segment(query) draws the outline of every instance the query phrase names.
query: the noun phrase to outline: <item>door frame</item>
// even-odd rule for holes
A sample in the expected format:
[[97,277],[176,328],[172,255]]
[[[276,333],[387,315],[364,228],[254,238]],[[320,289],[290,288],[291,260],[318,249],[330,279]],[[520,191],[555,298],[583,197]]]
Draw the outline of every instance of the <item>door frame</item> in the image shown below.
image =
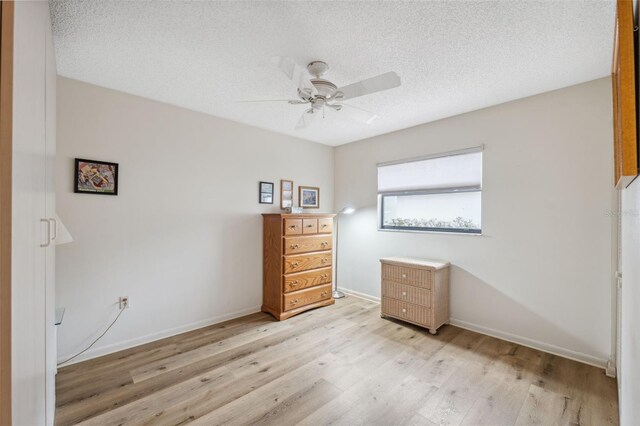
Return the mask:
[[1,0],[0,5],[0,424],[11,424],[12,420],[11,347],[11,274],[12,224],[12,117],[13,95],[13,41],[14,19],[14,1]]

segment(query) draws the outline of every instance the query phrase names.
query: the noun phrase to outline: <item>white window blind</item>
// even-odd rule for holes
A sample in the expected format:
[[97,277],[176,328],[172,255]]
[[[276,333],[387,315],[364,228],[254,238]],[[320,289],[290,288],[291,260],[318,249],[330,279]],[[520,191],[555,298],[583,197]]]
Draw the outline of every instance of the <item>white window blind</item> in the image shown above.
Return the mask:
[[378,193],[400,192],[420,190],[442,190],[460,188],[471,188],[480,189],[482,177],[482,153],[479,151],[467,153],[457,154],[378,166]]
[[481,233],[482,152],[480,147],[468,150],[428,157],[378,165],[379,229],[468,233]]

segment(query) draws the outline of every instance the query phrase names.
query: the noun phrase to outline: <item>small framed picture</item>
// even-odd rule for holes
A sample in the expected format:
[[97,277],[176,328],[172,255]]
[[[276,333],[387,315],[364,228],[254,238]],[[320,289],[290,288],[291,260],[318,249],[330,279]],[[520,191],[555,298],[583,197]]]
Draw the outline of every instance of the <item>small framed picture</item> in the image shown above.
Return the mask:
[[74,193],[86,193],[108,195],[117,195],[118,191],[118,164],[114,163],[92,160],[81,159],[75,158],[75,172]]
[[287,209],[293,207],[293,190],[294,184],[292,180],[280,180],[280,193],[281,209]]
[[262,180],[259,184],[259,203],[264,204],[273,204],[274,184],[270,182],[262,182]]
[[299,206],[305,208],[319,208],[319,188],[315,187],[299,186]]

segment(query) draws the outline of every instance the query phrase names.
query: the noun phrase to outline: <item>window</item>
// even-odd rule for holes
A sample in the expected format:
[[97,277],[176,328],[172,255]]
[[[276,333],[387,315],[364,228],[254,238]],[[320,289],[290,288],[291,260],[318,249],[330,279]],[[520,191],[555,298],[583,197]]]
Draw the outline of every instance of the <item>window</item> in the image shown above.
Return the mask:
[[480,147],[472,149],[423,158],[390,163],[378,164],[379,229],[449,232],[480,234],[481,229],[482,153]]

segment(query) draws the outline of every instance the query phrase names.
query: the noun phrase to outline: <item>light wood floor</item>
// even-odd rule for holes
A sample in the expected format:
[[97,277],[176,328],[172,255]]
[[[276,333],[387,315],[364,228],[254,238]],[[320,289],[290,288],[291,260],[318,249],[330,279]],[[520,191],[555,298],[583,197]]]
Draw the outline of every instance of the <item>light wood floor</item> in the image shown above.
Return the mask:
[[349,296],[332,306],[308,312],[282,322],[276,322],[265,314],[256,314],[63,368],[57,374],[57,425],[79,423],[106,425],[137,424],[268,424],[282,426],[297,424],[384,425],[482,424],[486,425],[563,424],[602,425],[618,423],[616,383],[599,369],[504,341],[451,326],[444,326],[435,337],[417,327],[380,318],[378,304]]

